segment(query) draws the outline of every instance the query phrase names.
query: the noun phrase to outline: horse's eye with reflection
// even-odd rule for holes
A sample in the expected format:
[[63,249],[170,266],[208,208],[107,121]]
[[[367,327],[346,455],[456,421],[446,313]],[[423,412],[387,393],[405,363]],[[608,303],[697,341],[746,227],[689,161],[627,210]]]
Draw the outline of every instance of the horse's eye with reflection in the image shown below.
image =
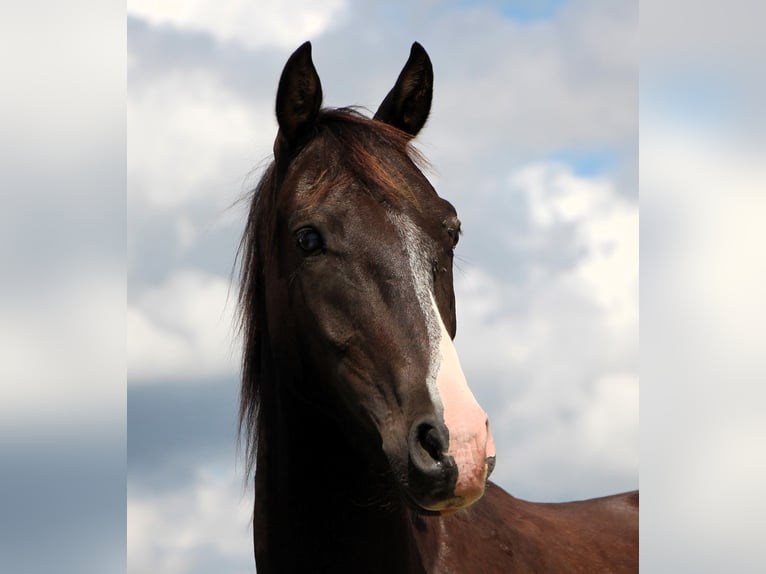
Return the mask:
[[307,255],[313,254],[319,252],[324,246],[323,240],[320,234],[316,229],[309,227],[303,227],[296,234],[297,243],[300,249]]

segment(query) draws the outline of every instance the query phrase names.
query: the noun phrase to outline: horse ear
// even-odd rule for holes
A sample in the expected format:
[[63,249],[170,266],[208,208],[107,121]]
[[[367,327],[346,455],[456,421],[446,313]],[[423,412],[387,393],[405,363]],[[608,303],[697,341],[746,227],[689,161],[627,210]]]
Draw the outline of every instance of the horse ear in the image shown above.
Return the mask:
[[316,119],[322,102],[322,90],[320,80],[311,57],[311,42],[305,42],[289,58],[282,72],[277,93],[276,112],[281,138],[288,147],[294,147],[308,131]]
[[394,86],[384,99],[373,118],[387,123],[413,136],[417,134],[425,124],[429,114],[431,106],[433,87],[433,69],[429,56],[419,42],[412,44],[410,55]]

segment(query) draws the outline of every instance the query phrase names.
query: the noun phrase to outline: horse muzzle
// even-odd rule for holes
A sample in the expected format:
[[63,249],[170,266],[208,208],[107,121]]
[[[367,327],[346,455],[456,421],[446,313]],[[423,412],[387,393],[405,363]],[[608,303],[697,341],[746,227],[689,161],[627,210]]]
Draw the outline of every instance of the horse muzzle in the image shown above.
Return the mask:
[[412,502],[425,511],[446,514],[468,507],[483,496],[487,480],[495,465],[494,445],[485,414],[483,424],[471,426],[468,421],[450,432],[447,426],[434,418],[426,418],[413,425],[408,442],[407,493]]

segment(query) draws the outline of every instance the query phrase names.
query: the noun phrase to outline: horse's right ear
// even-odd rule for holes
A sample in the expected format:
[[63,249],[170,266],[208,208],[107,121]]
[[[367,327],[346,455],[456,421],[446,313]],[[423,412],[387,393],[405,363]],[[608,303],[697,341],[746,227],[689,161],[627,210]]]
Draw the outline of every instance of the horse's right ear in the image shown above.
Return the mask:
[[322,102],[322,90],[320,80],[311,57],[311,42],[305,42],[289,58],[282,72],[277,93],[276,108],[276,114],[279,126],[279,132],[275,148],[275,152],[279,147],[295,148],[309,131],[316,119]]

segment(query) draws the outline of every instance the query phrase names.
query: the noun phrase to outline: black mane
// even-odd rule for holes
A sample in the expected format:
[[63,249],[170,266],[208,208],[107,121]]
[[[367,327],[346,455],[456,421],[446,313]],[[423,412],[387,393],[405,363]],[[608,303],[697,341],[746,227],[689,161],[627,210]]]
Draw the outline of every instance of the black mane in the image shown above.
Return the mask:
[[[244,232],[235,258],[240,265],[240,287],[238,299],[238,326],[244,342],[242,358],[239,421],[240,441],[244,438],[247,474],[251,477],[255,464],[260,423],[260,406],[273,383],[271,359],[271,351],[268,347],[268,337],[261,336],[266,330],[267,317],[263,288],[264,273],[274,256],[273,248],[278,199],[282,177],[278,159],[272,161],[251,193],[250,208]],[[409,160],[422,169],[428,163],[412,145],[410,135],[383,122],[367,118],[354,108],[322,109],[313,131],[302,148],[304,152],[315,139],[327,144],[322,149],[327,165],[312,184],[313,199],[318,202],[330,189],[353,182],[361,183],[360,188],[380,195],[379,200],[393,204],[403,200],[415,200],[407,181],[395,167],[392,158]],[[372,153],[383,148],[389,153]],[[291,160],[297,160],[300,150]]]

